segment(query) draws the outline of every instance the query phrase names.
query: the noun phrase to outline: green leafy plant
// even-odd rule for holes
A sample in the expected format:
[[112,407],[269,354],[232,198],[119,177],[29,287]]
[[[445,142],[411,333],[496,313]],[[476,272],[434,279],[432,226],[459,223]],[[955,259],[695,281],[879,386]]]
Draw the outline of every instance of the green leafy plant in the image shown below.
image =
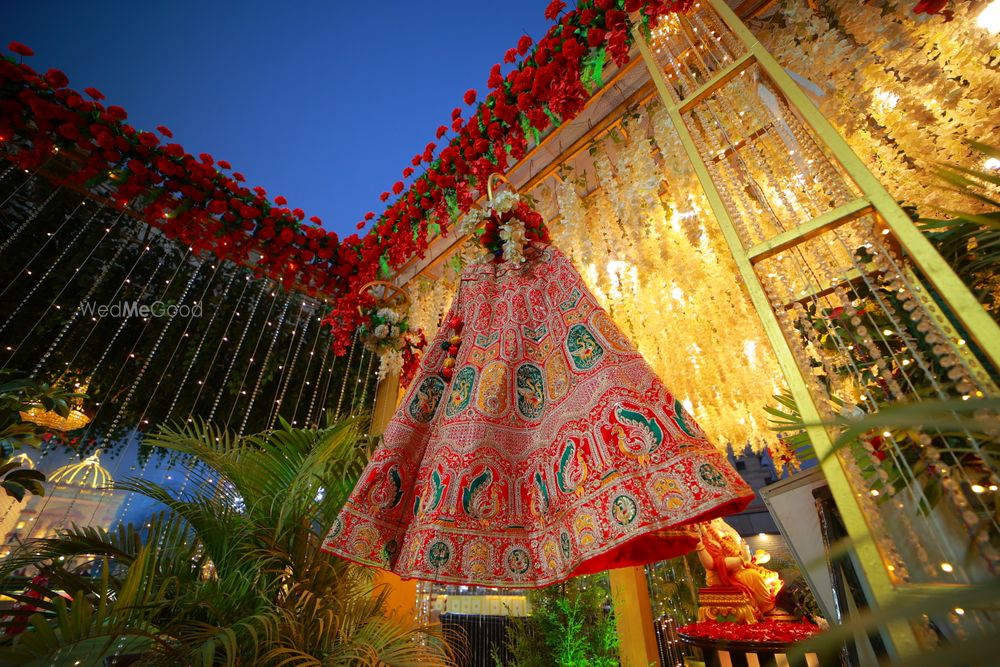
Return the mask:
[[[240,438],[199,422],[161,429],[150,444],[180,452],[206,465],[193,468],[187,494],[139,478],[120,483],[117,487],[159,501],[166,509],[140,529],[131,525],[115,529],[71,527],[52,537],[32,541],[11,554],[0,569],[3,591],[22,604],[1,624],[20,632],[0,639],[0,664],[97,666],[127,656],[138,665],[238,666],[447,665],[448,651],[439,631],[387,613],[387,589],[374,583],[372,570],[350,564],[321,550],[321,544],[367,459],[356,418],[318,430],[293,429],[283,421],[277,430]],[[27,570],[42,573],[29,584],[9,575]]]
[[[951,217],[945,219],[921,218],[918,223],[921,229],[958,274],[977,295],[981,303],[996,318],[1000,317],[1000,274],[996,271],[1000,263],[1000,196],[996,195],[1000,187],[1000,171],[967,168],[956,165],[944,165],[936,172],[951,188],[968,198],[981,212],[942,210]],[[985,159],[1000,159],[1000,148],[972,141],[966,142]]]
[[[608,589],[602,577],[594,575],[573,578],[566,582],[531,591],[528,596],[532,611],[531,617],[513,619],[507,630],[506,645],[513,658],[509,667],[614,667],[618,665],[618,640],[614,617],[609,607]],[[500,667],[503,663],[494,651],[494,662]]]
[[6,494],[20,502],[27,494],[44,495],[44,474],[35,470],[24,468],[19,461],[11,459],[17,451],[25,447],[39,447],[46,429],[22,418],[20,413],[36,408],[52,411],[65,418],[70,412],[70,400],[84,396],[24,376],[16,371],[2,370],[0,374],[0,480],[0,485]]

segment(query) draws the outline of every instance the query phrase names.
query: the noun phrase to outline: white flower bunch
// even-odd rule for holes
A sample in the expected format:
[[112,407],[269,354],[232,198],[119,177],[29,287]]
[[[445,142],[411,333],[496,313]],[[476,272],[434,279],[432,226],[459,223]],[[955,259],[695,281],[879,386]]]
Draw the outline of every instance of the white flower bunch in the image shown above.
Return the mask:
[[375,327],[373,332],[375,337],[378,339],[384,339],[389,335],[390,331],[389,327],[385,324],[380,324]]
[[496,194],[492,200],[488,201],[483,208],[475,207],[471,209],[459,220],[458,231],[465,235],[473,233],[482,222],[490,217],[492,213],[502,214],[511,210],[521,199],[517,193],[508,190],[504,190]]
[[401,318],[401,314],[390,308],[381,308],[376,312],[376,316],[391,323],[397,323]]
[[460,234],[467,235],[473,233],[479,225],[487,216],[487,212],[480,208],[474,207],[467,212],[460,220],[458,226],[458,230]]
[[385,353],[380,356],[380,363],[378,371],[378,380],[380,381],[392,373],[401,374],[404,364],[404,359],[401,351],[393,349]]
[[522,264],[525,260],[523,250],[526,240],[524,223],[518,219],[513,219],[500,226],[499,237],[504,240],[502,257],[506,261],[510,261],[516,264]]

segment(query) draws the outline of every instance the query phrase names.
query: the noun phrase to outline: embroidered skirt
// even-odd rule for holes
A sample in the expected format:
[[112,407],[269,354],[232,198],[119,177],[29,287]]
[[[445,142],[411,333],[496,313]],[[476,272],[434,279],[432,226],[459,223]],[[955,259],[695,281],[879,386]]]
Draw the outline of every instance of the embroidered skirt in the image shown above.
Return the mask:
[[[325,543],[325,549],[352,561],[388,569],[405,578],[491,587],[538,588],[576,575],[668,559],[694,549],[698,539],[692,523],[739,512],[754,495],[677,401],[593,297],[568,259],[554,247],[541,246],[525,264],[487,263],[467,267],[448,316],[421,363],[420,369]],[[462,320],[461,340],[450,380],[441,376],[451,334],[448,322],[456,316]]]

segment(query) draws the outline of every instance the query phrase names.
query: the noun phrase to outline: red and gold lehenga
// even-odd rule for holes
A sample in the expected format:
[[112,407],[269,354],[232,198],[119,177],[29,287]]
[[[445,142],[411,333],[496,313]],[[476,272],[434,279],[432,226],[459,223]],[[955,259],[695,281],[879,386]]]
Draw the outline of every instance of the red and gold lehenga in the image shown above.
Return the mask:
[[694,549],[699,535],[691,524],[742,510],[753,494],[595,300],[568,259],[555,248],[535,242],[524,263],[502,261],[473,264],[464,271],[454,303],[361,478],[325,541],[325,549],[352,561],[388,569],[405,578],[496,587],[539,587],[587,573],[666,559]]

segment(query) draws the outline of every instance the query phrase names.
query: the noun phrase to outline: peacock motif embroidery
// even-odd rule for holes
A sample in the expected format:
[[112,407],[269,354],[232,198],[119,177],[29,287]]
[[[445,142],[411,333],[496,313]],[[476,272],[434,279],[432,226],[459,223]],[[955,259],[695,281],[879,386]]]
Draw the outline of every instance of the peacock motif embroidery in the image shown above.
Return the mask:
[[567,349],[571,357],[574,367],[578,370],[588,370],[594,367],[604,355],[604,349],[589,330],[583,324],[576,324],[570,327],[567,338]]
[[501,508],[499,488],[494,484],[494,472],[488,466],[472,477],[462,490],[461,495],[462,508],[466,515],[474,519],[485,522],[497,515]]
[[626,457],[637,460],[641,465],[648,465],[652,454],[656,452],[664,441],[664,429],[662,424],[650,410],[628,403],[621,403],[612,410],[609,423],[601,427],[601,434],[609,448],[616,448]]
[[541,370],[534,364],[527,363],[518,367],[516,375],[517,407],[521,414],[528,419],[537,419],[543,414],[545,404],[543,375]]
[[424,379],[417,388],[407,407],[410,417],[421,424],[430,422],[444,393],[445,383],[439,376],[429,376]]
[[402,498],[403,493],[402,484],[402,477],[398,466],[394,464],[388,467],[383,476],[375,478],[368,494],[368,499],[372,505],[382,510],[388,510],[398,505]]
[[559,488],[564,494],[574,494],[579,497],[584,491],[584,485],[589,472],[586,460],[583,453],[582,440],[576,437],[568,437],[565,442],[559,461],[556,477]]
[[413,511],[415,516],[425,515],[434,512],[439,506],[446,490],[447,486],[441,467],[439,465],[431,474],[420,495],[415,498]]
[[476,373],[475,369],[471,366],[465,366],[455,374],[449,394],[449,398],[445,408],[445,412],[448,417],[452,417],[460,413],[468,407],[472,396]]

